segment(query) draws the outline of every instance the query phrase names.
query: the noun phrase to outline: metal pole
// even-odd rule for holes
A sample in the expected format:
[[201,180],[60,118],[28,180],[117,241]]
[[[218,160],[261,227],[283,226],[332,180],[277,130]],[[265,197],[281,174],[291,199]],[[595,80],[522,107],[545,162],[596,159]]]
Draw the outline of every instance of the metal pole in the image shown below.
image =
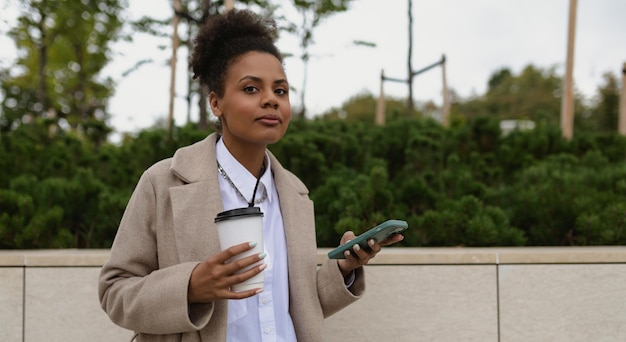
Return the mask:
[[618,129],[619,134],[626,136],[626,62],[624,62],[622,72],[622,84],[620,98]]
[[575,41],[576,14],[577,0],[570,0],[569,11],[568,38],[565,78],[564,78],[562,99],[561,116],[561,127],[563,136],[568,140],[571,140],[573,136],[574,109],[573,86],[574,45]]

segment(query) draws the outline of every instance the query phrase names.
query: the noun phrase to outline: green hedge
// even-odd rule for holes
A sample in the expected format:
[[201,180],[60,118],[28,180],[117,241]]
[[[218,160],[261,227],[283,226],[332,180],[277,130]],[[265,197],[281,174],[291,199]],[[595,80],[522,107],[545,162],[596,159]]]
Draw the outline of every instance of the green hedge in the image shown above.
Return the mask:
[[[497,120],[482,117],[447,129],[430,119],[398,119],[383,126],[325,120],[293,121],[285,138],[270,148],[280,161],[307,184],[315,203],[319,246],[336,246],[342,233],[349,229],[359,233],[388,218],[405,219],[410,223],[403,246],[484,246],[613,245],[626,244],[626,138],[616,134],[576,133],[571,141],[563,140],[558,126],[540,125],[531,131],[515,131],[503,136]],[[110,246],[125,206],[141,173],[154,162],[172,155],[176,148],[201,140],[209,133],[189,127],[179,127],[172,141],[164,130],[146,130],[118,145],[93,146],[80,137],[65,134],[51,139],[45,125],[26,125],[0,137],[0,242],[0,248],[105,248]]]

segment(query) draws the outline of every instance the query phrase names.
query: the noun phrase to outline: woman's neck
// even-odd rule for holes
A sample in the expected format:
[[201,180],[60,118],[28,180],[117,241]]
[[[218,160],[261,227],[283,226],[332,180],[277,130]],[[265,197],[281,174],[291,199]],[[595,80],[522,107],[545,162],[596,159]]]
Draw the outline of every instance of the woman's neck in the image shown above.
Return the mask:
[[264,164],[265,160],[265,146],[257,145],[250,144],[250,145],[243,146],[236,144],[232,144],[225,140],[224,139],[224,144],[233,157],[242,165],[253,175],[256,177],[260,177],[260,171]]

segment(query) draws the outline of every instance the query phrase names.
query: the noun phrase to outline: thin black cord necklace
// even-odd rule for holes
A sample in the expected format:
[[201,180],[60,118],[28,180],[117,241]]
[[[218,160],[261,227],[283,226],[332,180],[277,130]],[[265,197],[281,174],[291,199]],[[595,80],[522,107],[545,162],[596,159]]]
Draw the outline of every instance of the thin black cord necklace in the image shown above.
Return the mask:
[[234,189],[240,198],[247,202],[249,207],[253,207],[256,204],[260,204],[267,199],[267,189],[264,188],[263,195],[260,199],[255,200],[256,193],[257,191],[261,176],[265,173],[265,163],[262,164],[259,175],[257,178],[253,193],[252,199],[248,202],[246,198],[236,186],[217,160],[217,166],[219,172],[222,176]]

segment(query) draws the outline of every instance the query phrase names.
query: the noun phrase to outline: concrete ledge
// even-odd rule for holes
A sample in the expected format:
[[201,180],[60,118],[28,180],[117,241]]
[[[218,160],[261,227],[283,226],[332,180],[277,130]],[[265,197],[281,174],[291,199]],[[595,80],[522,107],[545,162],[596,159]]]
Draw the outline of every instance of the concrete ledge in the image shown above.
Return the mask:
[[57,250],[0,250],[0,267],[8,267],[12,266],[27,267],[100,267],[108,260],[110,253],[108,249],[61,249]]
[[[325,340],[329,342],[340,341],[510,341],[626,341],[626,246],[610,247],[459,248],[386,248],[366,267],[367,291],[363,299],[325,320]],[[109,257],[109,250],[0,250],[0,342],[72,341],[128,341],[133,333],[114,325],[101,309],[97,297],[97,280],[100,268]],[[318,262],[324,262],[329,249],[318,249]]]
[[[626,263],[626,246],[595,246],[591,247],[520,247],[476,248],[464,247],[430,248],[408,248],[396,247],[386,248],[370,263],[374,265],[449,265],[488,264],[494,265],[511,264],[559,264],[616,263]],[[0,267],[62,267],[101,266],[109,259],[109,249],[63,249],[61,250],[0,250]],[[331,248],[319,248],[318,253],[318,263],[322,264]]]
[[[393,247],[383,249],[370,264],[375,265],[469,265],[473,264],[482,265],[489,264],[493,265],[512,264],[533,264],[606,263],[626,263],[626,246],[601,246],[599,247],[518,247],[478,248],[458,247],[436,248],[405,248]],[[332,249],[318,249],[318,262],[320,263],[327,258],[327,253]]]

